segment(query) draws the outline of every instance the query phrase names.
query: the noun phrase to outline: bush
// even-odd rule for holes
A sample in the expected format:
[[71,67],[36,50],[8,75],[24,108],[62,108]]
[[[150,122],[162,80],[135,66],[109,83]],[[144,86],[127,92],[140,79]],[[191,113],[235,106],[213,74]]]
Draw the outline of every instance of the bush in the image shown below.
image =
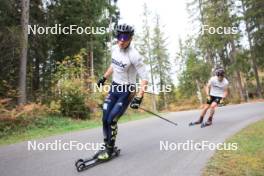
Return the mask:
[[57,62],[57,68],[56,72],[53,76],[53,88],[52,93],[53,91],[54,99],[50,103],[50,108],[53,114],[57,114],[59,113],[65,116],[69,116],[73,118],[82,119],[90,119],[91,113],[95,116],[99,116],[97,109],[99,102],[101,98],[99,93],[92,92],[91,88],[91,84],[95,82],[91,76],[87,75],[88,71],[85,65],[85,56],[87,55],[85,50],[81,49],[79,53],[73,56],[68,56],[64,58],[61,62]]
[[90,112],[89,108],[86,104],[87,100],[88,102],[89,93],[86,89],[85,91],[83,84],[84,84],[82,80],[78,79],[74,79],[72,80],[64,80],[60,82],[60,93],[59,98],[60,106],[60,110],[63,115],[72,117],[74,118],[87,119],[91,118],[89,116]]
[[58,99],[58,101],[52,100],[49,105],[49,114],[52,115],[60,115],[61,114],[61,110],[60,112],[61,108],[61,103]]
[[87,102],[89,98],[89,93],[86,84],[85,80],[87,71],[86,72],[84,58],[86,54],[85,50],[81,49],[79,53],[71,57],[69,56],[65,57],[61,62],[57,62],[57,70],[53,77],[53,84],[54,82],[53,90],[54,98],[50,103],[50,107],[53,114],[61,113],[62,115],[67,116],[74,118],[81,119],[89,119],[90,111],[89,107]]
[[46,106],[41,104],[31,103],[14,107],[11,106],[12,102],[12,99],[1,99],[0,102],[0,139],[6,136],[14,134],[18,132],[22,132],[21,133],[25,131],[33,125],[37,120],[42,118],[44,116],[49,112],[49,108]]

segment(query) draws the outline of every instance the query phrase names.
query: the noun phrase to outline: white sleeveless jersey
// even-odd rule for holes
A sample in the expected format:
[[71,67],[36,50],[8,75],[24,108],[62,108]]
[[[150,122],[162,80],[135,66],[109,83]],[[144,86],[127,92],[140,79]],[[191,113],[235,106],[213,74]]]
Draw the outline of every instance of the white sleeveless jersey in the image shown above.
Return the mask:
[[136,49],[131,46],[128,47],[130,48],[124,49],[120,49],[119,46],[115,45],[112,50],[112,61],[111,65],[113,69],[113,81],[119,84],[135,84],[136,82],[136,76],[139,75],[139,77],[143,80],[148,80],[148,73],[146,69],[146,67],[143,61],[143,59],[137,51]]
[[227,79],[226,78],[222,79],[224,80],[220,82],[217,77],[218,76],[215,76],[211,77],[211,78],[208,83],[211,86],[210,91],[210,95],[213,96],[218,97],[222,97],[224,96],[224,92],[225,88],[227,88],[229,83]]

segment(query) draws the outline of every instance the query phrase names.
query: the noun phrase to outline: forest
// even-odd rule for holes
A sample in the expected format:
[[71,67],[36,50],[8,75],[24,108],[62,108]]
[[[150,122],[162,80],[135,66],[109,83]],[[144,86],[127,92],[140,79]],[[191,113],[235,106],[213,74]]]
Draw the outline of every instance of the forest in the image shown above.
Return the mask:
[[[115,43],[114,27],[118,24],[121,12],[117,6],[117,0],[8,0],[0,0],[0,65],[1,69],[0,76],[0,120],[7,123],[22,119],[33,119],[40,116],[55,115],[77,119],[91,119],[100,117],[98,104],[102,103],[107,93],[92,92],[92,86],[103,74],[111,62],[111,48]],[[149,85],[154,85],[157,89],[152,88],[146,96],[144,104],[149,106],[152,111],[173,111],[188,108],[198,108],[205,100],[204,88],[208,80],[212,76],[214,69],[221,66],[225,69],[227,77],[230,83],[228,102],[233,103],[245,102],[263,98],[264,74],[264,0],[187,0],[186,5],[190,20],[193,24],[194,32],[188,35],[187,39],[178,41],[179,47],[174,56],[169,53],[167,47],[167,37],[164,33],[159,14],[152,13],[146,3],[142,8],[142,32],[136,34],[134,44],[144,59],[150,73]],[[52,34],[52,29],[55,25],[62,27],[68,27],[72,25],[81,29],[87,27],[88,33],[78,33],[76,28],[72,34],[62,33],[56,35]],[[48,27],[51,31],[34,34],[29,26],[36,25],[43,28]],[[170,84],[173,89],[169,92],[156,93],[159,88]],[[175,73],[172,68],[177,68]]]

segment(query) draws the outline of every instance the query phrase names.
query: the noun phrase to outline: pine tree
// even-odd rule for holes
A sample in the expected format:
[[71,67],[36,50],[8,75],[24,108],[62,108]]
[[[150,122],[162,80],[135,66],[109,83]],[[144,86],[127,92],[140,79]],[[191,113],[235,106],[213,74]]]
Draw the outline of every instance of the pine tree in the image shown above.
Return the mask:
[[[160,17],[156,13],[155,18],[155,25],[153,34],[152,43],[153,69],[153,73],[158,81],[158,84],[160,88],[160,90],[164,89],[166,85],[172,85],[172,80],[170,76],[171,74],[171,64],[167,48],[166,39],[163,32],[162,33],[162,28],[160,22]],[[168,108],[168,104],[166,92],[162,90],[160,97],[161,97],[160,106],[162,109],[163,107],[166,109]]]
[[151,34],[149,18],[150,18],[150,13],[148,9],[146,4],[144,4],[143,19],[143,27],[142,29],[143,33],[139,38],[139,50],[140,54],[144,57],[144,60],[150,67],[151,84],[152,90],[152,107],[153,111],[156,111],[157,108],[156,107],[155,88],[154,76],[153,69],[153,58],[151,50]]

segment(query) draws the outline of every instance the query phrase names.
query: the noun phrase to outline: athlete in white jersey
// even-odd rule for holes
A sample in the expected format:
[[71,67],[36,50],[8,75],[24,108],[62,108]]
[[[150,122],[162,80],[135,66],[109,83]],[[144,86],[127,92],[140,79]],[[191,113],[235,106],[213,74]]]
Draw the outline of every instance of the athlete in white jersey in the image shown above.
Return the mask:
[[[228,93],[228,86],[229,82],[228,81],[224,76],[224,70],[221,68],[220,68],[216,70],[216,76],[211,77],[206,88],[207,99],[207,103],[203,109],[200,116],[199,120],[195,122],[192,122],[188,125],[192,126],[193,125],[201,124],[201,127],[205,127],[211,125],[212,123],[214,113],[216,108],[218,104],[223,104],[225,98],[227,97]],[[204,123],[203,124],[204,115],[205,117],[207,111],[210,107],[210,114],[208,120]]]
[[113,81],[119,84],[136,84],[136,79],[137,73],[142,80],[147,80],[148,78],[148,74],[146,70],[145,65],[143,62],[143,59],[136,50],[136,49],[131,46],[130,45],[127,49],[123,49],[118,46],[115,46],[112,51],[112,62],[111,67],[113,70]]
[[[131,42],[134,31],[133,27],[129,25],[125,24],[117,25],[116,31],[118,42],[117,46],[114,47],[112,51],[112,63],[104,74],[103,78],[98,81],[98,87],[102,86],[107,79],[112,75],[112,81],[111,89],[108,94],[104,102],[103,107],[103,130],[104,136],[105,150],[101,151],[96,154],[96,157],[101,160],[106,160],[110,159],[115,149],[115,143],[117,132],[117,121],[122,115],[125,111],[130,103],[130,107],[136,109],[140,106],[145,91],[148,83],[148,74],[144,63],[142,58],[136,50],[131,46]],[[138,95],[134,98],[135,91],[136,77],[138,74],[141,79],[140,89]]]

